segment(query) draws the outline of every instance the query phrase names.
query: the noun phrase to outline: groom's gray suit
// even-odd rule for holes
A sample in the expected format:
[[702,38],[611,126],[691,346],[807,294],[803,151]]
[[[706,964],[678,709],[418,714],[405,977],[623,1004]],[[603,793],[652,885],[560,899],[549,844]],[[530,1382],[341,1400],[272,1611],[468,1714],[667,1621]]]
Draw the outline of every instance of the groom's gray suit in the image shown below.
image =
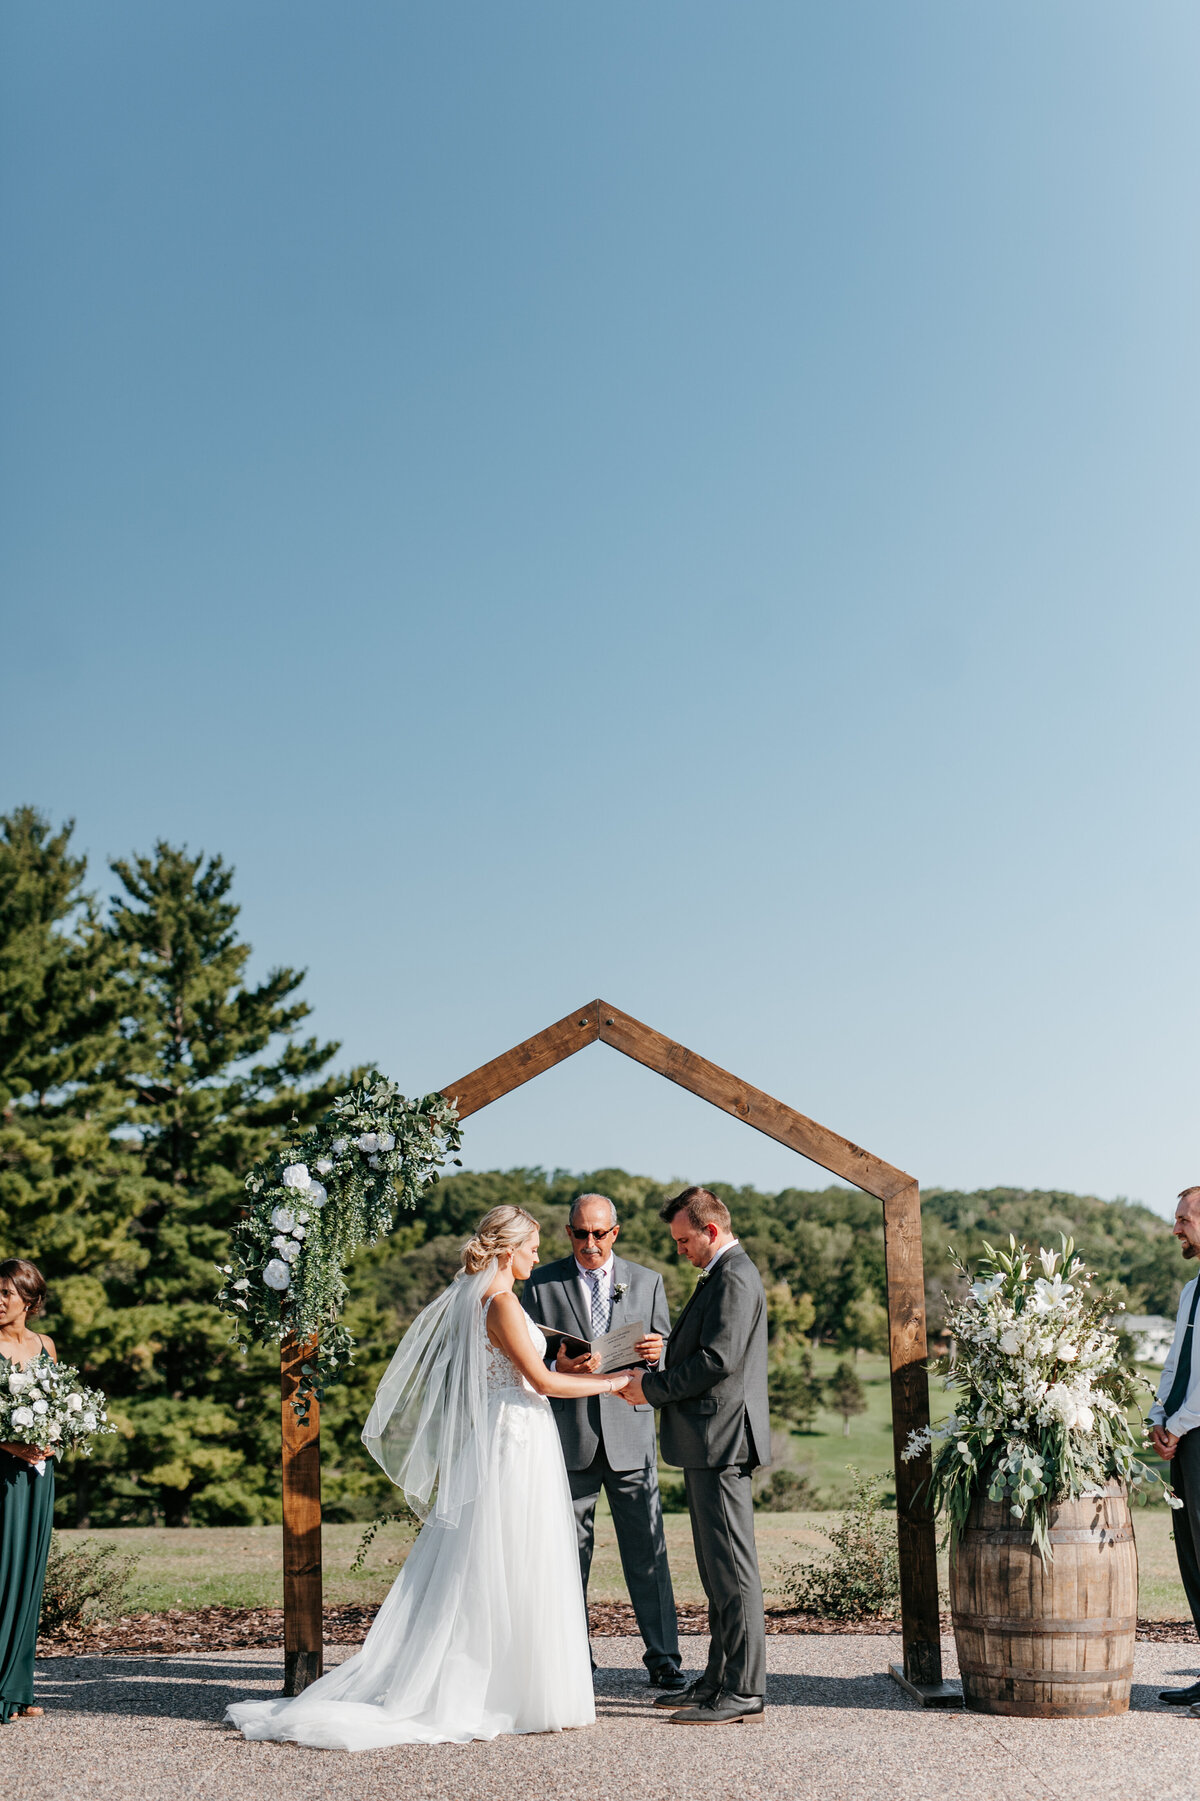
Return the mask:
[[704,1273],[677,1320],[666,1349],[665,1368],[642,1378],[643,1395],[660,1411],[663,1461],[683,1468],[699,1574],[709,1602],[710,1650],[704,1689],[762,1698],[765,1690],[765,1620],[755,1544],[750,1474],[770,1458],[767,1374],[767,1315],[763,1285],[751,1257],[734,1241]]
[[[576,1516],[581,1572],[586,1597],[594,1544],[594,1512],[602,1488],[608,1496],[626,1583],[646,1649],[643,1660],[652,1672],[680,1665],[676,1608],[667,1557],[658,1484],[654,1411],[649,1404],[632,1407],[617,1394],[574,1400],[551,1398],[566,1463]],[[591,1339],[593,1334],[574,1255],[535,1269],[525,1284],[522,1304],[535,1323]],[[649,1332],[668,1336],[669,1311],[660,1274],[614,1255],[614,1289],[609,1329],[640,1320]]]

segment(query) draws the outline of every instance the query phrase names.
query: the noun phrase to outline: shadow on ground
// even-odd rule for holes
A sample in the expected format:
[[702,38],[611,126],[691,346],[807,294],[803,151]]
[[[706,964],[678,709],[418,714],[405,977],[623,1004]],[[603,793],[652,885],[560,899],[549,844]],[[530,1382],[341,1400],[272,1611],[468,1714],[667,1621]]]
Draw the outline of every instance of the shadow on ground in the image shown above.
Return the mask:
[[[217,1724],[230,1701],[267,1698],[280,1692],[282,1672],[278,1661],[177,1660],[172,1658],[110,1658],[88,1657],[70,1660],[55,1659],[38,1667],[36,1697],[49,1710],[155,1719],[169,1718]],[[271,1685],[266,1693],[255,1685],[265,1682]]]

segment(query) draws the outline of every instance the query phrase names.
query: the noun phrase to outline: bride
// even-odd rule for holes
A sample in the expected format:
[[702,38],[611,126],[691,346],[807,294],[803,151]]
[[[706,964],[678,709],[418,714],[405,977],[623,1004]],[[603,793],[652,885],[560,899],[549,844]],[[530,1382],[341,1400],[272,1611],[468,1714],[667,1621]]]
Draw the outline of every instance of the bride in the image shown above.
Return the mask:
[[362,1436],[364,1443],[425,1522],[360,1651],[294,1698],[233,1703],[225,1715],[250,1739],[284,1739],[353,1751],[405,1743],[459,1742],[592,1724],[595,1718],[588,1635],[569,1485],[548,1395],[573,1398],[621,1390],[629,1376],[568,1376],[545,1367],[546,1339],[521,1308],[512,1287],[538,1264],[539,1224],[520,1207],[492,1208],[462,1251],[462,1268],[448,1288],[418,1316],[401,1342],[378,1390]]

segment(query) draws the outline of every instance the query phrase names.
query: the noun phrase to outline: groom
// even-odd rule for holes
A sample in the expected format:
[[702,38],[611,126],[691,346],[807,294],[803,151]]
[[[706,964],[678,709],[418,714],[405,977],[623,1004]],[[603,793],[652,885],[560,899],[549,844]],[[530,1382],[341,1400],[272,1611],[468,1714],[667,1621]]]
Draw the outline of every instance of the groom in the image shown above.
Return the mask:
[[[677,1694],[687,1686],[680,1667],[676,1608],[667,1557],[657,1474],[657,1452],[653,1412],[647,1403],[631,1413],[616,1394],[577,1401],[551,1399],[562,1445],[576,1517],[580,1564],[585,1600],[593,1553],[595,1508],[602,1488],[608,1497],[625,1579],[643,1640],[650,1685]],[[535,1269],[525,1284],[522,1305],[536,1324],[590,1339],[639,1319],[648,1329],[634,1350],[646,1363],[659,1364],[670,1319],[661,1274],[613,1254],[620,1227],[614,1205],[606,1196],[585,1193],[574,1201],[566,1224],[574,1254]],[[573,1360],[560,1351],[554,1367],[567,1373],[585,1373],[592,1365],[587,1353]]]
[[[706,1669],[683,1697],[674,1724],[719,1724],[762,1719],[765,1688],[765,1619],[755,1543],[751,1486],[752,1470],[769,1459],[766,1300],[758,1270],[732,1233],[730,1214],[722,1201],[705,1188],[690,1187],[662,1209],[679,1253],[702,1271],[695,1292],[677,1319],[668,1343],[664,1369],[634,1376],[621,1397],[632,1406],[644,1400],[661,1411],[661,1444],[664,1461],[683,1467],[697,1565],[709,1604],[710,1650]],[[675,1700],[660,1696],[655,1705],[675,1706]]]

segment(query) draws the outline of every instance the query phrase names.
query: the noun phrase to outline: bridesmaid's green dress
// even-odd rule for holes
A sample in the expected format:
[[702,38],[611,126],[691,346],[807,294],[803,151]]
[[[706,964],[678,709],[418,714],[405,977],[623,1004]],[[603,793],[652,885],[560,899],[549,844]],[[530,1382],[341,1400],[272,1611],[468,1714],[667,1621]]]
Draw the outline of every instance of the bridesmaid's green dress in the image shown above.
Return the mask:
[[[8,1723],[20,1709],[33,1704],[34,1659],[45,1569],[50,1545],[54,1500],[54,1459],[48,1459],[42,1476],[33,1467],[5,1452],[0,1452],[0,1723]],[[49,1359],[44,1348],[30,1365]]]

